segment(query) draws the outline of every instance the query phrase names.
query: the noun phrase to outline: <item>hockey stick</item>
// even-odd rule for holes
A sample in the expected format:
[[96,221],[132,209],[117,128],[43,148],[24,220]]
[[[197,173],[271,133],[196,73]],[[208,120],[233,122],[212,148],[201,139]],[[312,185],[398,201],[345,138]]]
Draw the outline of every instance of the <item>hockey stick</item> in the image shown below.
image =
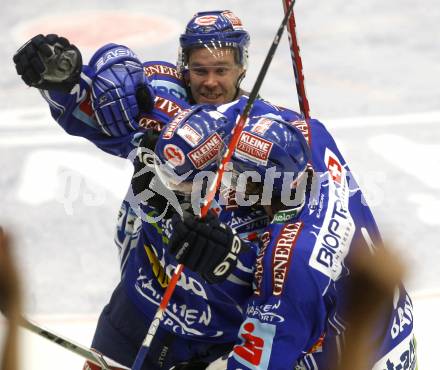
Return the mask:
[[[300,50],[296,33],[296,25],[294,13],[292,10],[287,25],[292,62],[294,73],[299,105],[301,112],[303,116],[306,120],[310,118],[310,112],[309,103],[306,95],[302,62],[300,54]],[[282,0],[283,2],[284,11],[287,12],[290,6],[291,0]]]
[[276,34],[255,82],[246,105],[242,113],[237,118],[236,124],[232,132],[232,136],[227,149],[222,159],[217,172],[209,190],[201,210],[201,218],[205,217],[209,210],[211,203],[214,198],[218,188],[220,187],[221,182],[226,165],[230,160],[236,147],[247,120],[250,111],[256,99],[263,81],[267,72],[279,43],[290,14],[292,13],[295,0],[293,0],[287,9],[281,24]]
[[20,323],[22,327],[40,336],[45,338],[54,343],[82,357],[88,361],[100,367],[104,370],[130,370],[126,367],[91,349],[81,345],[41,327],[37,324],[27,319],[22,317]]
[[[230,160],[237,144],[244,127],[248,119],[248,116],[254,103],[279,43],[288,19],[296,0],[292,0],[279,27],[261,68],[242,113],[237,117],[237,121],[232,133],[231,139],[217,171],[214,180],[209,188],[200,213],[203,219],[206,215],[220,185],[226,165]],[[184,267],[181,263],[176,268],[176,269],[166,289],[161,302],[140,349],[131,370],[140,370],[148,353],[151,343],[158,328],[167,306],[176,286]]]

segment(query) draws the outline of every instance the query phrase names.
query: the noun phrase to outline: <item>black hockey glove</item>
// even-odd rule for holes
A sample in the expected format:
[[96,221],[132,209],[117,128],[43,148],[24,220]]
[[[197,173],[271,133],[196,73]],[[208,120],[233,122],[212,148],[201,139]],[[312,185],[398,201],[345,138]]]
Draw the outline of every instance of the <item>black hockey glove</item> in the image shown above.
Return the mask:
[[[164,195],[158,193],[155,189],[159,189],[164,188],[164,185],[160,183],[160,180],[155,173],[154,162],[154,150],[156,142],[159,136],[159,132],[152,130],[147,130],[140,142],[137,155],[134,160],[134,172],[131,183],[133,194],[137,199],[139,203],[145,203],[154,208],[160,214],[164,213],[163,218],[171,218],[175,211]],[[156,182],[156,186],[152,186],[153,182]]]
[[187,212],[183,213],[183,219],[177,214],[172,217],[172,225],[173,229],[169,244],[169,250],[175,257],[178,262],[183,264],[190,269],[198,273],[209,283],[213,284],[223,282],[229,275],[235,267],[237,263],[237,257],[242,248],[242,243],[239,237],[235,235],[230,227],[220,222],[214,212],[210,211],[206,217],[202,219]]
[[79,82],[82,66],[82,59],[81,54],[77,47],[70,43],[66,38],[51,34],[46,36],[39,34],[31,39],[22,46],[13,57],[17,72],[28,86],[34,87],[45,90],[54,90],[66,92],[70,92],[74,85]]

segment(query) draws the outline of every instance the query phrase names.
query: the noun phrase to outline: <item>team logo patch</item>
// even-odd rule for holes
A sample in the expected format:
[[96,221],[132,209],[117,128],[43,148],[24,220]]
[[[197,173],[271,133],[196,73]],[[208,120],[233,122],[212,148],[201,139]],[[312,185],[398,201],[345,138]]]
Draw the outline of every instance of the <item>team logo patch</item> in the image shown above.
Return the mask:
[[241,327],[239,334],[243,344],[234,346],[233,351],[233,356],[235,360],[242,364],[247,368],[256,369],[268,369],[269,362],[273,340],[276,332],[276,326],[268,323],[263,323],[255,319],[248,318]]
[[333,181],[341,185],[343,169],[342,166],[336,157],[334,157],[331,155],[329,155],[327,161],[327,168],[331,177]]
[[243,27],[243,26],[240,19],[233,13],[230,11],[225,11],[221,13],[223,14],[222,15],[228,19],[231,23],[235,30],[236,29],[242,29]]
[[204,15],[206,16],[201,16],[196,18],[194,21],[197,25],[204,26],[209,26],[215,24],[218,18],[218,16],[214,15]]
[[195,149],[188,153],[188,156],[190,160],[197,169],[201,169],[203,168],[217,158],[218,155],[222,149],[224,144],[220,136],[216,132],[208,138],[208,139]]
[[194,147],[199,144],[202,138],[202,135],[195,129],[189,125],[185,123],[182,127],[177,130],[177,134],[184,139],[187,143],[193,147]]
[[301,221],[293,224],[288,224],[284,226],[277,240],[272,258],[272,271],[273,291],[273,295],[277,296],[281,294],[283,290],[290,266],[290,262],[295,246],[298,237],[303,224]]
[[236,149],[236,153],[245,157],[252,161],[262,165],[266,165],[269,156],[272,149],[273,143],[260,137],[248,132],[242,132]]
[[174,167],[180,166],[184,164],[185,162],[185,157],[183,151],[177,146],[173,144],[167,144],[164,148],[163,152],[164,156],[169,163]]
[[264,135],[270,126],[272,125],[273,121],[270,119],[263,117],[264,118],[260,118],[251,130],[251,131],[261,135]]
[[[181,111],[180,112],[169,124],[165,126],[165,128],[164,132],[162,136],[163,139],[171,139],[173,136],[176,129],[179,124],[183,119],[190,111],[190,109],[186,109]],[[157,107],[157,102],[156,105]]]

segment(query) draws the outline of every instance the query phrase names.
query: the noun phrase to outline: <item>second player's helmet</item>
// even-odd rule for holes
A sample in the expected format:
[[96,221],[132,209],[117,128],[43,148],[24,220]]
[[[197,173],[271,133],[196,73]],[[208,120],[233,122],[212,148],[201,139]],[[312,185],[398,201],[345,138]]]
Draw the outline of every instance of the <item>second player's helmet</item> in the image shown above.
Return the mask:
[[185,110],[180,113],[168,124],[163,128],[156,144],[155,151],[160,163],[156,163],[156,172],[164,184],[171,190],[184,193],[191,192],[191,182],[200,171],[217,171],[218,160],[224,152],[232,129],[232,123],[212,105],[197,105],[189,109]]
[[235,170],[240,173],[247,171],[257,171],[260,175],[263,183],[269,175],[273,180],[273,195],[280,196],[283,189],[283,182],[288,181],[285,186],[292,188],[294,183],[305,171],[310,158],[310,150],[307,142],[301,131],[292,124],[284,121],[267,117],[261,116],[251,118],[241,134],[240,138],[234,152],[232,159]]
[[180,47],[177,65],[179,70],[182,71],[186,70],[188,59],[188,53],[191,49],[203,47],[212,48],[231,47],[237,50],[238,62],[246,71],[248,56],[248,48],[250,40],[249,33],[243,28],[241,20],[233,13],[227,9],[222,11],[206,11],[196,13],[186,26],[186,30],[180,37]]

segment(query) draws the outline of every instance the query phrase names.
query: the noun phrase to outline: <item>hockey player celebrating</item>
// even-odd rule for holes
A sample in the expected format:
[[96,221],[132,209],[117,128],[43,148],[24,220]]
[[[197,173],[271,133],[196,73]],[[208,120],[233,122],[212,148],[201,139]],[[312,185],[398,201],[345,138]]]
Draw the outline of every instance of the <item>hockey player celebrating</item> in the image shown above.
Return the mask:
[[99,49],[93,56],[88,65],[82,65],[82,57],[77,47],[64,38],[53,34],[45,36],[38,34],[21,47],[13,57],[17,72],[28,86],[38,88],[50,106],[53,117],[70,135],[83,136],[108,153],[125,157],[138,144],[139,130],[151,128],[157,129],[190,104],[201,103],[221,104],[230,102],[244,93],[239,86],[246,73],[248,53],[249,35],[243,27],[239,18],[229,11],[199,12],[192,17],[180,39],[178,68],[168,62],[156,61],[141,63],[133,51],[122,45],[108,44]]
[[[154,138],[150,131],[145,135],[145,128],[157,130],[172,117],[194,102],[227,103],[242,94],[239,85],[246,72],[248,35],[237,18],[230,11],[214,11],[194,15],[182,37],[179,69],[184,78],[171,65],[161,62],[141,63],[131,50],[121,45],[109,44],[97,51],[88,65],[82,65],[82,58],[77,48],[64,38],[53,35],[34,37],[20,49],[14,57],[18,73],[29,86],[38,87],[50,106],[52,115],[69,134],[85,137],[107,152],[126,157],[143,137],[146,147],[154,147]],[[126,200],[121,209],[118,227],[117,243],[121,248],[122,283],[118,286],[100,318],[92,346],[123,364],[131,365],[168,282],[170,274],[176,264],[164,258],[164,250],[168,239],[164,230],[166,219],[142,223]],[[226,287],[212,287],[190,271],[185,274],[171,303],[162,329],[157,333],[151,352],[145,364],[149,369],[167,368],[180,362],[191,362],[188,368],[195,368],[194,361],[206,363],[230,350],[242,316],[242,308],[250,291],[248,285],[253,262],[244,262],[240,272],[236,274],[237,280],[225,282]],[[245,214],[230,214],[223,219],[236,229],[248,234],[264,224],[266,217],[260,210],[255,211],[247,209]],[[162,214],[164,195],[154,194],[142,210],[147,217]],[[279,112],[276,108],[263,103],[262,110]],[[150,180],[143,178],[145,188],[149,186]],[[230,112],[238,112],[239,105]],[[189,86],[186,90],[185,80]]]
[[[234,100],[245,92],[240,89],[240,84],[245,75],[248,62],[248,55],[249,35],[242,25],[241,20],[230,11],[208,11],[196,13],[188,24],[184,33],[180,38],[180,47],[177,68],[181,71],[190,90],[190,98],[192,102],[212,104],[223,104]],[[217,35],[214,41],[212,37],[213,33]]]
[[[271,221],[259,239],[259,251],[255,261],[253,294],[247,305],[236,343],[228,358],[223,360],[226,369],[335,369],[338,365],[340,353],[344,348],[345,319],[347,315],[347,288],[351,281],[350,271],[354,256],[363,248],[373,253],[382,247],[379,233],[373,217],[361,193],[333,139],[321,123],[313,119],[309,121],[283,122],[253,117],[245,128],[237,145],[233,158],[234,171],[253,173],[252,180],[242,190],[246,199],[257,196],[253,201],[263,206]],[[394,299],[389,300],[365,347],[372,348],[374,355],[369,361],[369,369],[414,369],[416,365],[415,343],[413,329],[412,302],[403,286],[399,284],[396,288]],[[240,248],[227,243],[214,245],[209,241],[215,230],[210,221],[185,212],[185,217],[173,216],[169,251],[182,263],[205,278],[224,271],[218,267],[227,255]],[[310,174],[309,167],[315,171],[314,185],[309,186]],[[306,138],[310,149],[310,155],[305,142]],[[186,153],[185,158],[191,159],[190,153]]]

